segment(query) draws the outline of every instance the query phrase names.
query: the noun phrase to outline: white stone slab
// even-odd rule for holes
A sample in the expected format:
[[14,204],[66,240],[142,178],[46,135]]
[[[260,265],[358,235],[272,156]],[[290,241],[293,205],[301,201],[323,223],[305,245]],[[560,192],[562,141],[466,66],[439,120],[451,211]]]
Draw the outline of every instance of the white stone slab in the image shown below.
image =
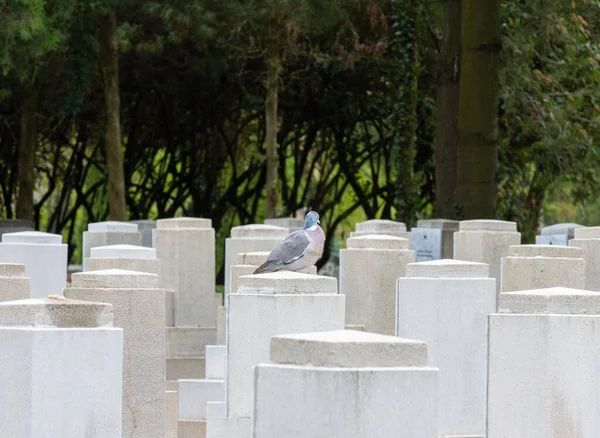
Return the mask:
[[574,230],[577,228],[581,228],[586,226],[574,223],[559,223],[549,226],[545,227],[541,229],[541,235],[545,236],[556,235],[566,235],[568,239],[574,237]]
[[30,280],[25,274],[25,266],[22,264],[4,264],[0,263],[0,302],[5,301],[22,300],[30,297]]
[[209,401],[206,405],[207,417],[207,421],[210,421],[210,419],[223,418],[226,416],[226,402],[217,402]]
[[[321,436],[324,430],[332,436],[365,438],[378,437],[398,437],[403,438],[424,437],[437,438],[436,412],[437,369],[426,367],[427,357],[425,343],[354,331],[337,331],[324,333],[277,337],[273,338],[271,364],[258,364],[255,373],[255,398],[252,431],[254,438],[300,438]],[[280,364],[279,359],[283,360],[287,364]],[[298,364],[289,365],[290,361]]]
[[442,260],[409,264],[410,276],[397,280],[397,336],[423,340],[428,344],[429,365],[439,368],[438,415],[438,432],[441,436],[464,435],[480,435],[485,433],[486,376],[487,358],[487,315],[496,311],[495,279],[489,278],[487,264],[451,260]]
[[186,229],[190,228],[194,229],[201,228],[212,228],[212,220],[205,218],[181,217],[177,218],[161,219],[157,221],[157,229]]
[[86,271],[85,260],[91,256],[91,249],[97,247],[112,245],[141,245],[142,236],[138,229],[137,224],[113,221],[108,222],[88,223],[88,231],[83,232],[82,251],[82,260],[83,270]]
[[288,218],[268,218],[264,220],[266,225],[271,225],[286,228],[288,229],[290,233],[304,228],[304,219]]
[[489,278],[489,266],[484,263],[471,262],[449,259],[438,260],[423,262],[411,263],[407,265],[406,273],[406,277],[437,278]]
[[225,379],[226,373],[227,349],[225,345],[207,345],[205,350],[206,366],[205,374],[207,379]]
[[[0,436],[26,438],[71,436],[76,437],[92,436],[100,438],[112,438],[121,435],[122,362],[123,330],[111,326],[111,321],[105,321],[99,315],[111,315],[111,306],[107,304],[56,299],[35,299],[0,303],[0,359],[0,386],[4,393],[0,400]],[[99,321],[99,325],[94,325],[93,321]]]
[[156,221],[150,220],[134,220],[128,222],[130,223],[138,225],[138,230],[141,234],[141,245],[145,247],[152,248],[153,246],[153,230],[156,229],[157,224]]
[[595,226],[597,227],[588,227],[576,228],[574,231],[574,238],[577,239],[596,238],[600,238],[600,226]]
[[156,250],[157,249],[134,245],[107,245],[109,246],[104,246],[92,248],[90,252],[90,257],[101,258],[120,258],[143,259],[157,259]]
[[412,228],[411,233],[410,245],[411,249],[415,251],[416,255],[416,262],[434,260],[438,260],[442,258],[442,229]]
[[536,236],[536,245],[560,245],[564,246],[569,244],[569,238],[566,234],[564,235],[540,235]]
[[561,288],[501,293],[501,312],[514,312],[489,315],[488,438],[511,437],[576,437],[590,438],[600,436],[600,417],[596,414],[600,408],[600,395],[597,390],[600,380],[598,365],[600,361],[600,318],[599,293]]
[[62,236],[58,234],[47,233],[35,231],[22,231],[24,232],[7,233],[3,235],[3,243],[18,243],[41,244],[62,244]]
[[216,327],[215,274],[215,230],[210,227],[210,219],[189,218],[159,219],[154,237],[157,256],[161,261],[161,287],[174,291],[175,319],[174,323],[178,326],[207,327]]
[[0,263],[24,264],[25,272],[30,281],[30,297],[34,298],[45,297],[52,294],[61,295],[63,290],[66,285],[68,246],[62,243],[62,236],[53,234],[36,232],[4,233],[3,240],[0,244]]
[[495,220],[489,220],[470,220],[460,221],[459,226],[459,231],[517,231],[517,227],[516,222],[509,221]]
[[407,231],[405,223],[389,220],[374,219],[363,222],[356,223],[356,231],[363,232],[378,232],[393,231],[398,232]]
[[278,272],[241,277],[239,293],[231,295],[227,319],[228,326],[227,345],[227,418],[251,417],[253,366],[269,359],[270,338],[275,335],[330,330],[339,330],[344,328],[344,296],[336,293],[336,279],[291,272]]
[[585,288],[586,263],[582,256],[582,249],[575,247],[552,245],[518,245],[509,247],[509,255],[502,259],[502,292],[536,289],[561,286],[581,289]]
[[364,326],[366,331],[376,333],[393,335],[395,330],[395,319],[396,279],[405,275],[407,265],[415,261],[415,252],[407,249],[409,243],[407,239],[380,235],[376,236],[353,237],[348,239],[348,249],[340,249],[340,293],[346,295],[346,324]]
[[223,379],[179,379],[179,420],[185,420],[206,421],[206,409],[208,401],[225,402],[225,384]]
[[178,411],[178,391],[166,391],[165,394],[166,411],[165,424],[166,424],[165,429],[166,429],[165,438],[178,438],[177,434],[178,430],[178,424],[177,424],[179,416]]
[[165,385],[166,363],[165,326],[166,322],[165,309],[165,290],[158,288],[158,276],[154,274],[117,270],[79,273],[72,276],[72,287],[65,290],[65,295],[70,298],[112,303],[114,313],[114,325],[124,329],[123,360],[123,436],[135,436],[144,437],[165,435]]
[[502,257],[508,256],[508,248],[512,245],[517,245],[521,243],[521,237],[520,233],[516,231],[516,223],[512,222],[491,220],[460,221],[460,231],[455,233],[454,238],[454,259],[459,260],[485,263],[489,265],[490,273],[490,277],[496,278],[496,289],[498,295],[501,291]]
[[272,363],[295,365],[307,365],[327,367],[410,367],[427,366],[427,347],[424,342],[415,340],[351,330],[340,330],[275,336],[271,340],[270,358]]

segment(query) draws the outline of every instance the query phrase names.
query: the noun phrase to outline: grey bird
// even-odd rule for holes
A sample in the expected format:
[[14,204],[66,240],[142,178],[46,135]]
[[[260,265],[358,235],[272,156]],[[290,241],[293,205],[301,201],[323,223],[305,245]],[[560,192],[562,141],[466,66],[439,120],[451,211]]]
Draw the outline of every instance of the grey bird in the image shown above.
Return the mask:
[[322,254],[325,241],[325,235],[320,225],[319,214],[313,211],[309,211],[305,218],[304,228],[289,234],[282,243],[272,250],[267,259],[267,261],[256,269],[253,274],[274,272],[282,270],[293,271],[298,271],[312,266],[318,261]]

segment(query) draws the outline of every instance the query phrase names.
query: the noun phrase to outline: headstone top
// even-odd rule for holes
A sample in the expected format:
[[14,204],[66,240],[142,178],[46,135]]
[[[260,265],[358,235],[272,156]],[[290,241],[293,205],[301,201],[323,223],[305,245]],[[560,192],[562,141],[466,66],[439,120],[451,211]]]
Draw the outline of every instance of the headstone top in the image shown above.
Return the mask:
[[14,277],[12,276],[21,277],[25,277],[25,265],[21,264],[4,263],[0,263],[0,277]]
[[466,220],[464,221],[460,221],[459,226],[460,231],[517,231],[517,226],[516,222],[509,221],[495,220]]
[[548,226],[541,229],[541,235],[567,235],[570,237],[574,237],[574,230],[577,228],[581,228],[586,226],[574,223],[559,223],[552,225]]
[[406,277],[429,278],[489,278],[489,265],[485,263],[481,263],[448,259],[444,259],[413,263],[407,265]]
[[91,248],[90,255],[93,258],[113,258],[136,259],[156,259],[156,249],[142,246],[123,244],[125,245],[110,245]]
[[562,287],[501,293],[499,299],[498,313],[535,314],[600,314],[600,292],[596,292]]
[[18,243],[41,244],[62,244],[62,235],[42,232],[36,231],[21,231],[23,232],[6,233],[2,235],[2,243]]
[[581,248],[557,245],[513,245],[509,247],[509,256],[520,257],[536,257],[559,258],[582,258],[583,253]]
[[132,220],[128,222],[131,223],[138,225],[138,229],[145,228],[155,228],[157,223],[157,221],[151,220]]
[[330,367],[427,367],[427,345],[421,341],[352,330],[331,331],[277,336],[271,339],[271,362],[282,364],[306,365]]
[[443,219],[424,219],[417,221],[417,228],[423,228],[438,229],[454,231],[459,231],[459,221],[455,220]]
[[83,327],[104,327],[113,325],[113,308],[112,304],[68,299],[61,296],[52,295],[47,298],[42,298],[11,301],[0,303],[0,326]]
[[131,288],[135,289],[152,288],[159,288],[159,278],[157,274],[117,269],[111,269],[107,270],[91,271],[72,274],[72,287],[85,288]]
[[265,294],[269,295],[278,294],[337,294],[337,282],[336,278],[288,271],[279,271],[271,273],[240,276],[238,280],[238,293],[253,294]]
[[88,223],[88,232],[128,232],[133,233],[138,232],[138,225],[133,223],[122,222],[116,221],[104,221],[106,222]]
[[202,228],[212,228],[212,220],[205,218],[182,217],[176,218],[158,219],[156,229],[187,229],[191,228],[195,229]]
[[356,224],[356,231],[361,232],[378,232],[378,233],[387,231],[404,232],[406,231],[406,226],[404,223],[390,220],[380,219],[374,219],[362,222]]
[[374,234],[372,235],[354,237],[347,238],[347,248],[352,249],[409,249],[409,239],[381,234]]
[[240,265],[244,265],[259,266],[266,262],[268,256],[271,252],[249,252],[247,253],[241,253],[237,254],[236,260],[236,264]]
[[595,238],[600,238],[600,226],[595,226],[597,227],[583,227],[574,229],[574,238],[576,239]]
[[264,220],[264,224],[286,228],[289,230],[293,229],[297,230],[298,229],[302,229],[304,226],[304,219],[288,218],[268,218]]
[[241,238],[264,239],[284,239],[289,233],[287,228],[272,225],[258,224],[251,224],[231,228],[231,238]]

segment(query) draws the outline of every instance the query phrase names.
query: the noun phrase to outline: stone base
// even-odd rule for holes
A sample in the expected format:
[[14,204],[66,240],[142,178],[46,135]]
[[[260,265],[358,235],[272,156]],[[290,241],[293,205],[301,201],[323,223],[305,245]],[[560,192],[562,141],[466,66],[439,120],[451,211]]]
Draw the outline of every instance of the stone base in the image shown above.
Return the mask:
[[217,336],[216,345],[226,345],[226,309],[223,305],[217,308]]
[[176,380],[167,380],[166,383],[166,391],[178,391],[178,381]]
[[167,357],[166,362],[166,380],[192,379],[203,379],[205,376],[205,357]]
[[178,420],[178,427],[177,438],[206,438],[206,422],[204,421]]
[[181,379],[179,382],[179,419],[184,420],[206,421],[206,406],[208,401],[217,401],[221,402],[225,401],[225,382],[221,379]]
[[207,422],[206,433],[206,438],[250,438],[251,432],[251,418],[212,418]]
[[225,379],[226,372],[227,350],[226,345],[212,345],[206,347],[206,351],[205,355],[206,359],[206,367],[205,374],[207,379]]
[[165,395],[166,405],[165,428],[165,438],[177,438],[178,432],[178,393],[175,391],[166,391]]
[[216,328],[194,327],[166,327],[167,357],[204,357],[206,345],[214,345],[216,341]]

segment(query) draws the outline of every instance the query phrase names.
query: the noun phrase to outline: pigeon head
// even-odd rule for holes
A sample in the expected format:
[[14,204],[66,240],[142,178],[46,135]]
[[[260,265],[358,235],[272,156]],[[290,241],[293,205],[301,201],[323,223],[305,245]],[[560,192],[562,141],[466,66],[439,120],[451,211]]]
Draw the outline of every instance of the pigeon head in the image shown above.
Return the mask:
[[319,218],[319,214],[313,211],[309,211],[306,216],[305,218],[305,222],[304,229],[311,229],[316,227],[320,222]]

